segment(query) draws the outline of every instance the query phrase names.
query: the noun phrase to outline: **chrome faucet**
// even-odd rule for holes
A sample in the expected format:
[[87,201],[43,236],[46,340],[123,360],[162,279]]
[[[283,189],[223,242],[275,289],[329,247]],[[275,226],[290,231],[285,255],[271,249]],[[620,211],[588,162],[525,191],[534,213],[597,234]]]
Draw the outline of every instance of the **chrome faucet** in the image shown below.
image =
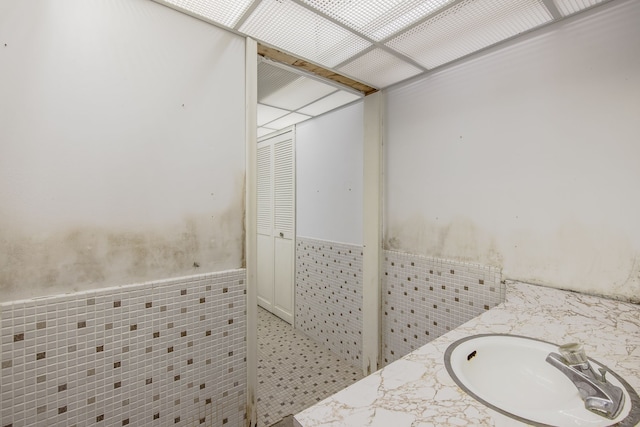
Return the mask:
[[599,374],[595,373],[589,362],[582,345],[578,343],[570,343],[559,347],[560,354],[551,352],[547,357],[545,361],[558,369],[573,382],[585,404],[585,408],[597,414],[610,419],[617,417],[624,407],[624,394],[620,388],[608,382],[605,377],[607,371],[599,367]]

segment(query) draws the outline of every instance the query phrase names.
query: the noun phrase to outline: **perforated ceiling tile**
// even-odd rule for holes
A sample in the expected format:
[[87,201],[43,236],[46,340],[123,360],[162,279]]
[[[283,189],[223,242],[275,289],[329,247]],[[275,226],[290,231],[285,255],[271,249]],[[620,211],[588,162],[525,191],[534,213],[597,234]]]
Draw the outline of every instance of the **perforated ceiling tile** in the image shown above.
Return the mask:
[[253,0],[218,0],[214,1],[206,0],[160,0],[160,2],[170,4],[215,22],[231,28],[234,26],[253,2]]
[[301,122],[311,118],[310,116],[305,115],[297,113],[290,113],[290,114],[270,123],[267,124],[268,128],[273,128],[277,130],[283,129],[287,127]]
[[355,30],[376,41],[380,41],[392,35],[432,13],[454,0],[413,0],[409,1],[387,0],[357,1],[333,0],[301,0],[305,3],[338,21],[344,25]]
[[310,78],[301,77],[279,90],[274,92],[267,96],[258,99],[258,102],[274,107],[291,110],[296,110],[309,104],[337,90],[334,86],[320,82]]
[[578,12],[585,9],[596,5],[606,0],[555,0],[554,2],[560,12],[563,16],[567,16]]
[[361,98],[360,96],[353,94],[349,92],[340,90],[301,109],[297,112],[313,116],[316,116],[332,110]]
[[432,18],[389,41],[386,45],[405,54],[429,69],[439,66],[543,24],[552,20],[550,13],[539,0],[515,0],[511,1],[495,0],[464,0]]
[[262,61],[258,63],[258,69],[257,73],[258,77],[258,101],[272,94],[281,90],[295,81],[301,79],[301,75],[266,62]]
[[385,87],[421,73],[422,70],[412,65],[381,49],[375,49],[345,65],[337,70],[376,87]]
[[333,67],[370,46],[369,42],[334,23],[289,0],[263,0],[247,20],[240,28],[241,32],[296,55],[327,67]]
[[258,126],[261,126],[272,121],[284,116],[289,113],[289,111],[261,104],[257,104],[257,122]]

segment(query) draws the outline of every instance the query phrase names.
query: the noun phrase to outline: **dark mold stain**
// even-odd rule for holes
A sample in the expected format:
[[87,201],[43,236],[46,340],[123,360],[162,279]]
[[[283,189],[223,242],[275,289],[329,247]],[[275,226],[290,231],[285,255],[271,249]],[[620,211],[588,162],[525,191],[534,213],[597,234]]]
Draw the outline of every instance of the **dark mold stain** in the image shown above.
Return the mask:
[[[0,288],[10,299],[18,299],[10,294],[17,293],[19,298],[67,292],[71,290],[89,289],[193,274],[193,268],[200,268],[206,271],[218,271],[223,269],[238,268],[243,261],[243,220],[238,208],[226,213],[214,215],[207,214],[205,218],[187,218],[180,226],[172,225],[163,230],[117,231],[87,227],[81,227],[62,233],[13,239],[0,238]],[[36,295],[25,295],[20,292],[32,292]]]

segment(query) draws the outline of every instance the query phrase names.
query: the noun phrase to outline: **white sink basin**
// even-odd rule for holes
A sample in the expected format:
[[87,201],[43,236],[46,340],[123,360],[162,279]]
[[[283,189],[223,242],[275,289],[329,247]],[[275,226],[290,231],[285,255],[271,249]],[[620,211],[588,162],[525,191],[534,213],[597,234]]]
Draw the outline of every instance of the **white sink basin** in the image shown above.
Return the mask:
[[[506,415],[529,424],[547,426],[608,426],[623,422],[618,425],[635,425],[639,420],[638,396],[624,380],[611,371],[607,375],[607,381],[623,389],[625,396],[625,405],[620,415],[612,420],[596,414],[586,409],[577,389],[565,375],[544,360],[550,352],[558,352],[558,346],[534,339],[510,335],[491,335],[472,336],[453,343],[446,351],[445,362],[448,372],[457,384],[466,392],[482,403]],[[590,359],[591,364],[596,372],[603,365]]]

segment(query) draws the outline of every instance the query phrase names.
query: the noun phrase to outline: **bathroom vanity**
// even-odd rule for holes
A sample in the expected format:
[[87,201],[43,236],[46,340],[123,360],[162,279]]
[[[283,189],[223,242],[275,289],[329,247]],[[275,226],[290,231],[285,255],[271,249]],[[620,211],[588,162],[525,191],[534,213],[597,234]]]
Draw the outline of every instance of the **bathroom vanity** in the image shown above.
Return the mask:
[[[444,355],[451,344],[463,338],[480,334],[506,334],[523,336],[558,344],[581,342],[589,358],[596,360],[624,379],[636,392],[640,391],[640,305],[516,282],[508,282],[505,302],[457,328],[336,394],[295,416],[293,424],[299,427],[378,426],[382,427],[473,426],[516,426],[529,424],[509,417],[482,404],[457,386],[445,367]],[[640,405],[633,405],[634,414],[640,411]]]

